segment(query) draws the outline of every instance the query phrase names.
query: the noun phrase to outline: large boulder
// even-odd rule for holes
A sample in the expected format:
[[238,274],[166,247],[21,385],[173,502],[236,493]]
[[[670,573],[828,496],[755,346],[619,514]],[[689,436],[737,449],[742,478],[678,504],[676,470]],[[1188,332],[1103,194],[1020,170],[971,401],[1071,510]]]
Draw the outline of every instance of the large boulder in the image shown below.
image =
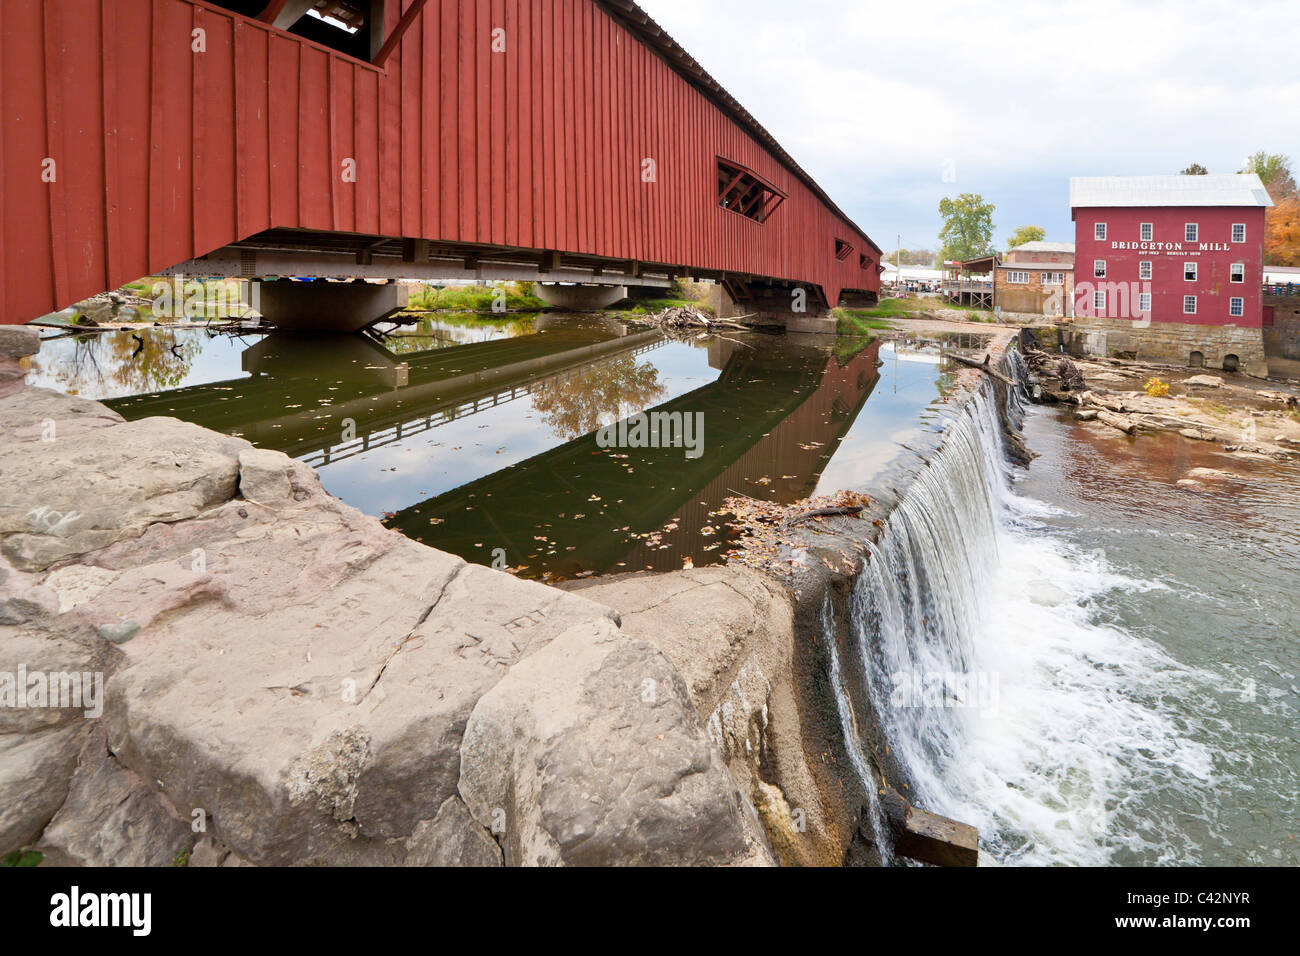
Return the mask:
[[460,792],[475,819],[498,834],[510,865],[642,865],[739,863],[755,853],[747,842],[739,797],[692,707],[685,683],[662,652],[647,642],[629,639],[608,621],[576,627],[513,668],[474,708],[461,749]]
[[182,819],[156,785],[123,768],[106,747],[102,732],[93,732],[84,743],[68,794],[37,846],[49,863],[86,866],[167,866],[176,864],[193,846],[198,836],[191,819]]
[[[109,440],[83,440],[55,430],[54,441],[28,441],[21,454],[7,455],[0,463],[0,551],[20,570],[36,571],[108,546],[124,538],[138,535],[153,523],[179,521],[194,517],[235,495],[239,473],[239,453],[249,446],[246,442],[171,419],[156,418],[114,425]],[[4,415],[6,402],[0,400],[0,415]]]

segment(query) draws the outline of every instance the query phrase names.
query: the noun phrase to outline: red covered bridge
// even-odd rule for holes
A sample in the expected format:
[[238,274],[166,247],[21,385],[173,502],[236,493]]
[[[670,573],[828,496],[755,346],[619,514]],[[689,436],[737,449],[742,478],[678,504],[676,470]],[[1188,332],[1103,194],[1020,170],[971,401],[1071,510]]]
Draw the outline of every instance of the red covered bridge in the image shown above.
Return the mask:
[[681,276],[715,279],[746,308],[788,313],[802,288],[813,316],[852,292],[873,298],[879,287],[879,250],[751,116],[641,10],[628,0],[92,0],[5,0],[0,47],[0,268],[0,322],[21,323],[144,275],[527,279],[545,282],[662,286]]

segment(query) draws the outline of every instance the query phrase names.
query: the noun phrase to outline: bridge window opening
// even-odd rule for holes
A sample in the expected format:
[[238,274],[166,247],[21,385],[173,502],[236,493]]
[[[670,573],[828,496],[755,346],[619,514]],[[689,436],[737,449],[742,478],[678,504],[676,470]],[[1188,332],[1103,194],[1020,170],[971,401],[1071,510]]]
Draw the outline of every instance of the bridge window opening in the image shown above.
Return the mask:
[[847,259],[854,250],[854,246],[846,241],[839,239],[835,239],[835,255],[837,260],[843,261]]
[[385,0],[268,0],[215,0],[214,5],[246,16],[365,62],[372,62],[384,38],[383,31]]
[[784,193],[765,181],[751,170],[737,164],[718,159],[717,164],[718,194],[718,205],[760,223],[766,222],[787,197]]
[[859,255],[859,267],[864,270],[869,270],[872,265],[872,260],[870,256],[865,254]]

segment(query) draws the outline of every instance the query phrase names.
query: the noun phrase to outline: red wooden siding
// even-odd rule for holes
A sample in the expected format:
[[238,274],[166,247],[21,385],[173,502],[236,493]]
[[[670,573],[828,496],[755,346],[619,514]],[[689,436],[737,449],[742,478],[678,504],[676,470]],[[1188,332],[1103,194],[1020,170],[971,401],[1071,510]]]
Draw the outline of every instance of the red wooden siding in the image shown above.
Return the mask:
[[[339,231],[570,252],[818,284],[833,303],[842,289],[878,290],[878,250],[735,122],[590,0],[431,0],[382,70],[196,0],[6,0],[0,27],[0,269],[0,322],[20,322],[275,227]],[[749,167],[791,197],[763,225],[716,206],[716,160],[720,156]],[[865,270],[855,254],[837,262],[834,238],[846,238],[872,259]],[[492,53],[492,29],[506,29],[507,53]],[[640,181],[645,157],[657,163],[657,183]],[[56,160],[57,181],[41,182],[42,161]],[[206,53],[190,49],[194,29],[206,31]],[[343,182],[342,163],[356,159],[357,182]],[[401,14],[394,1],[387,12],[390,30]]]

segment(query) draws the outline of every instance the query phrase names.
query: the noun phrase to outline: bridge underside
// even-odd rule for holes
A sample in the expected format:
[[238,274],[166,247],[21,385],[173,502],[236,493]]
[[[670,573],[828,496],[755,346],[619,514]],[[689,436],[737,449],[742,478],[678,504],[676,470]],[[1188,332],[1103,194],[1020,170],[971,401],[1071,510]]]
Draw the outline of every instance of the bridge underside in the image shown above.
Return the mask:
[[[738,317],[755,324],[780,326],[795,332],[834,332],[835,323],[829,311],[836,303],[829,303],[821,287],[765,277],[665,264],[536,250],[366,235],[282,229],[270,230],[162,271],[163,275],[248,279],[314,278],[351,280],[526,281],[557,286],[556,293],[576,285],[597,294],[598,289],[668,289],[678,277],[717,283],[713,306],[721,317]],[[392,314],[387,301],[369,311],[349,301],[338,306],[356,310],[352,322],[327,319],[320,309],[324,296],[347,286],[296,283],[278,286],[274,297],[258,296],[263,303],[272,303],[270,312],[253,303],[274,324],[299,329],[316,327],[323,331],[356,331]],[[573,309],[608,307],[608,297],[561,295],[555,304],[591,299],[591,306],[575,305]],[[844,289],[839,299],[847,304],[867,304],[876,294]],[[300,297],[301,314],[294,314],[295,297]]]

